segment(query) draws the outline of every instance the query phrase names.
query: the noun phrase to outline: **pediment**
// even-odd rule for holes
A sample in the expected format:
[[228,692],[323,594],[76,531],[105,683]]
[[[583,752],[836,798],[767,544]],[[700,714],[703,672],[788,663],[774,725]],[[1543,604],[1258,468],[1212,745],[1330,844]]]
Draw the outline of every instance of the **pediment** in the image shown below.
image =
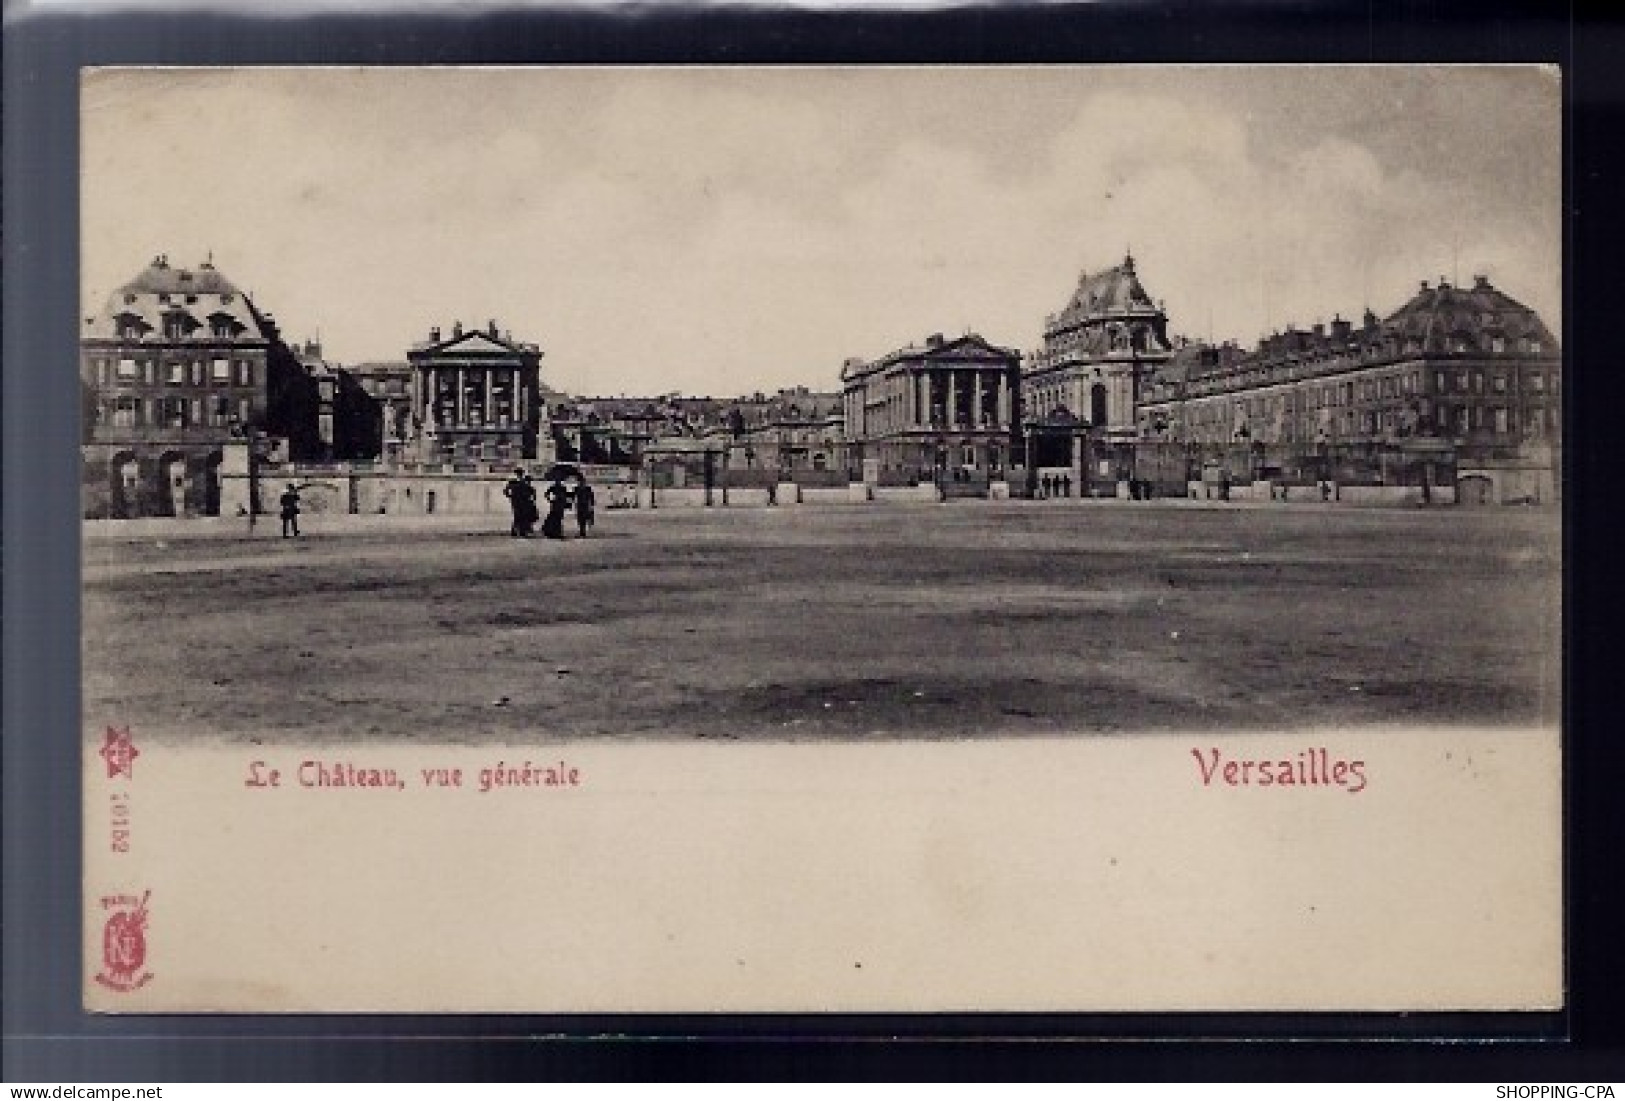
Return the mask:
[[435,349],[438,353],[476,354],[512,354],[515,350],[512,346],[481,332],[471,332],[444,342]]

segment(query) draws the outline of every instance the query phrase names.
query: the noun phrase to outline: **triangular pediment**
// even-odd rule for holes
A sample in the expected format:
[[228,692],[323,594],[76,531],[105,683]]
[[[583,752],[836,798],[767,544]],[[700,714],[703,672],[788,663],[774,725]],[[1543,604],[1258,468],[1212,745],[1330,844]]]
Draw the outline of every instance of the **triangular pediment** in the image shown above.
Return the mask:
[[516,350],[513,346],[482,332],[474,331],[441,343],[435,350],[441,353],[474,354],[511,354]]
[[969,334],[946,342],[937,348],[930,349],[927,354],[934,358],[950,358],[958,360],[981,360],[1003,362],[1007,360],[1014,354],[1011,350],[998,347],[976,334]]

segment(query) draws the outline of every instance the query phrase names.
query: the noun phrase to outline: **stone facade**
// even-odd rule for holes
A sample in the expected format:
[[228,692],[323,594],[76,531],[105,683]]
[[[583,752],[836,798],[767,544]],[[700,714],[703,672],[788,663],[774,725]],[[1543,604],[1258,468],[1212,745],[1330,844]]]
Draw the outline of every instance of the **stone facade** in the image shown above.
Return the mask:
[[1025,416],[1037,420],[1068,414],[1098,437],[1120,442],[1137,438],[1136,415],[1143,389],[1173,353],[1164,309],[1150,298],[1138,277],[1132,256],[1126,256],[1121,264],[1091,275],[1085,272],[1063,310],[1046,318],[1042,348],[1032,356],[1022,378]]
[[1020,353],[994,345],[974,333],[950,341],[935,333],[921,345],[910,345],[872,361],[848,360],[841,373],[844,389],[844,425],[852,462],[863,470],[864,481],[912,480],[945,482],[972,479],[981,483],[1006,476],[1020,433]]
[[1246,443],[1270,451],[1334,454],[1379,447],[1401,448],[1436,466],[1449,454],[1458,479],[1480,477],[1460,494],[1464,504],[1518,499],[1553,500],[1560,491],[1557,474],[1561,443],[1561,357],[1555,338],[1535,313],[1478,276],[1471,287],[1423,283],[1415,296],[1384,320],[1367,311],[1359,327],[1343,319],[1275,334],[1247,353],[1233,345],[1180,347],[1148,388],[1138,410],[1140,438],[1212,447]]
[[211,262],[192,270],[172,266],[160,255],[83,321],[80,343],[80,367],[83,401],[82,469],[83,511],[88,518],[212,514],[219,512],[219,468],[228,442],[252,439],[263,449],[285,448],[302,372],[270,322]]
[[510,334],[500,332],[494,319],[485,330],[464,331],[459,322],[445,338],[437,327],[407,354],[412,371],[412,416],[418,443],[416,459],[427,462],[458,462],[551,460],[550,446],[543,444],[547,413],[540,395],[540,350],[537,345],[515,341]]

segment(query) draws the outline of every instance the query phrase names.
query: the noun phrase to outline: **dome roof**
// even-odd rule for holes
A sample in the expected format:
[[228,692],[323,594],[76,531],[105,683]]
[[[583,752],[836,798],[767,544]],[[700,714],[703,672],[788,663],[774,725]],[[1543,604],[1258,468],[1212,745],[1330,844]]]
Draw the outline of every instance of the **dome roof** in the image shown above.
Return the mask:
[[1425,281],[1414,296],[1384,321],[1383,328],[1402,338],[1417,338],[1427,343],[1466,339],[1477,345],[1483,338],[1534,339],[1546,348],[1556,351],[1556,341],[1536,313],[1491,285],[1485,276],[1477,276],[1472,287],[1459,287],[1443,281],[1431,288]]

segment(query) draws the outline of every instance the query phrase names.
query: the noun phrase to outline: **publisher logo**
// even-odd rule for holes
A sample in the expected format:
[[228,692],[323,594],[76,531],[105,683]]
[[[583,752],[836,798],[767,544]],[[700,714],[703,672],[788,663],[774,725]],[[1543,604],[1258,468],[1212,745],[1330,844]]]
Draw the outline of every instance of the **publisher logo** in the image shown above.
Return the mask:
[[132,991],[146,984],[153,976],[145,968],[147,950],[146,931],[150,890],[138,899],[129,895],[104,896],[101,901],[103,909],[111,911],[105,920],[102,937],[102,969],[96,976],[96,981],[113,990]]

